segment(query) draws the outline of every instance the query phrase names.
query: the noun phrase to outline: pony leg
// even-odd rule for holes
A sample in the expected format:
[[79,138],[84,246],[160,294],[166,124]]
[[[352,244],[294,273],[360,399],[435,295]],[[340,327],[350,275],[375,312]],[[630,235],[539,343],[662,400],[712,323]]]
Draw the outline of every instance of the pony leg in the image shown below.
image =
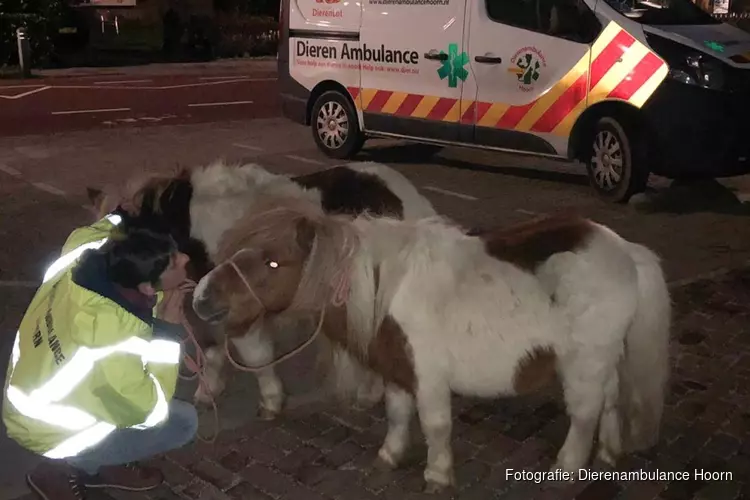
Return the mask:
[[414,399],[408,392],[389,384],[385,389],[385,402],[388,421],[388,431],[384,443],[379,451],[376,466],[380,467],[393,468],[397,467],[404,454],[409,442],[409,426],[415,410]]
[[599,425],[598,458],[604,462],[614,467],[622,451],[622,446],[619,417],[618,412],[619,384],[619,378],[617,372],[613,371],[606,383],[604,389],[604,405]]
[[204,366],[203,384],[199,384],[194,395],[194,402],[199,403],[208,404],[222,393],[226,386],[226,382],[223,376],[224,366],[226,361],[223,350],[218,346],[213,346],[206,349],[205,354],[206,362]]
[[[258,413],[259,418],[263,420],[274,420],[281,412],[285,398],[283,386],[273,367],[268,367],[255,373],[259,386],[260,397]],[[232,338],[231,341],[238,353],[242,363],[252,367],[272,362],[274,358],[274,351],[272,342],[265,335],[262,329],[254,329],[241,337]]]
[[596,428],[602,409],[604,397],[604,385],[601,381],[606,371],[602,365],[597,361],[593,353],[589,352],[587,356],[580,354],[568,360],[561,372],[567,411],[570,418],[570,427],[565,441],[557,456],[557,461],[552,467],[552,471],[560,469],[566,472],[575,473],[587,463],[590,455]]
[[427,464],[424,472],[425,488],[425,493],[436,493],[455,483],[453,468],[453,457],[450,443],[452,427],[451,414],[451,394],[447,385],[437,386],[431,386],[418,388],[417,401],[418,409],[421,426],[427,442],[428,451]]
[[382,378],[377,374],[373,372],[369,372],[361,386],[358,387],[356,397],[356,406],[360,409],[368,409],[380,402],[384,395],[385,387]]

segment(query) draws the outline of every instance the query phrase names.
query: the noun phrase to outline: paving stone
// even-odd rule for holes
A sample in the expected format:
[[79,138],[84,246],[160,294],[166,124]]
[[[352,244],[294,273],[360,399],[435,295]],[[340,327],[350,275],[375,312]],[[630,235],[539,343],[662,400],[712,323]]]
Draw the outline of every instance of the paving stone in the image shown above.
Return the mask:
[[[167,483],[157,492],[117,497],[101,491],[98,500],[221,500],[234,499],[263,500],[440,500],[444,499],[477,500],[750,500],[750,395],[738,391],[737,374],[741,383],[750,355],[750,343],[736,342],[739,332],[750,338],[750,317],[743,312],[739,321],[736,306],[722,307],[719,303],[731,281],[674,290],[673,299],[678,306],[672,350],[675,367],[659,442],[653,449],[621,457],[617,471],[671,472],[684,471],[690,475],[690,480],[581,480],[571,484],[516,480],[508,471],[545,471],[552,463],[568,431],[568,421],[559,391],[498,401],[487,401],[453,396],[454,418],[451,440],[457,486],[435,497],[422,493],[427,448],[416,420],[411,445],[401,465],[393,471],[374,470],[373,463],[387,431],[381,404],[369,411],[328,409],[291,409],[274,421],[256,421],[220,434],[214,445],[197,443],[148,462],[164,471]],[[731,480],[702,480],[693,476],[696,470],[732,474]],[[742,305],[750,313],[750,270],[746,276],[748,302]]]
[[204,458],[190,469],[199,477],[223,491],[233,486],[239,482],[238,476],[234,472],[223,467],[222,466]]
[[238,500],[270,500],[273,498],[258,490],[246,482],[242,482],[226,491],[227,494],[230,498]]

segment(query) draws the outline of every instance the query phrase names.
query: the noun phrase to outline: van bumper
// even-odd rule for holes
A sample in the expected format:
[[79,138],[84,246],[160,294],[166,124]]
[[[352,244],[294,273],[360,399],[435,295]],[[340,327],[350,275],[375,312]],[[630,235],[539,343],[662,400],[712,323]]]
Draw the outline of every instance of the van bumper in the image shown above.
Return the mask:
[[642,109],[649,125],[650,136],[655,139],[652,162],[652,173],[674,179],[730,177],[750,173],[750,93],[738,94],[720,92],[680,83],[669,79],[664,81],[654,94],[644,105]]
[[308,99],[290,94],[283,93],[280,95],[282,116],[292,121],[303,125],[307,125],[307,100]]

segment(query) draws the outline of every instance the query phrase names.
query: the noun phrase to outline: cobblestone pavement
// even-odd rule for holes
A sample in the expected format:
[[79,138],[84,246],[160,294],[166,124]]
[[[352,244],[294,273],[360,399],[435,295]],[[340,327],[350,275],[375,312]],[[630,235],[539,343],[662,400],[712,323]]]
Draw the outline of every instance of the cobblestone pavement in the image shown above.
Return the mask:
[[[166,171],[175,167],[205,164],[221,156],[230,161],[256,161],[275,172],[297,175],[335,164],[315,150],[308,129],[273,119],[210,124],[86,131],[46,136],[0,138],[0,240],[6,243],[0,250],[0,378],[4,374],[18,320],[28,304],[45,264],[52,261],[70,230],[92,220],[84,208],[86,186],[119,185],[141,171]],[[733,183],[732,191],[704,189],[697,192],[669,188],[659,204],[608,205],[595,199],[579,171],[566,165],[540,164],[535,160],[447,148],[438,152],[423,146],[391,147],[376,140],[360,158],[384,162],[398,169],[429,197],[439,211],[469,226],[509,225],[542,214],[573,210],[607,225],[629,240],[648,245],[661,255],[669,281],[684,280],[720,268],[734,268],[750,260],[750,241],[747,224],[750,207],[750,176]],[[252,374],[236,373],[218,405],[222,432],[215,448],[198,445],[158,462],[167,469],[170,485],[151,498],[173,499],[282,498],[286,499],[347,498],[428,498],[419,494],[424,446],[415,446],[412,462],[391,474],[371,472],[369,466],[386,431],[380,407],[369,412],[344,412],[321,406],[310,373],[313,348],[278,366],[290,396],[288,413],[273,425],[255,420],[258,387]],[[637,469],[648,466],[671,471],[679,465],[694,469],[693,456],[733,470],[735,482],[714,483],[702,498],[735,499],[743,489],[741,477],[749,477],[750,448],[738,441],[747,435],[750,406],[747,392],[749,364],[747,313],[738,306],[749,304],[747,271],[727,285],[693,285],[674,294],[679,320],[675,327],[676,374],[663,442],[653,455],[628,458],[620,467]],[[567,499],[581,492],[584,499],[607,500],[623,489],[621,498],[640,500],[658,495],[668,499],[692,498],[679,488],[703,489],[701,485],[679,481],[663,492],[665,484],[580,483],[567,489],[553,488],[536,491],[533,484],[506,482],[505,469],[544,469],[552,460],[563,439],[567,423],[558,399],[540,397],[491,402],[456,399],[454,439],[459,498]],[[6,438],[0,422],[0,499],[30,499],[22,477],[39,459]],[[93,500],[142,499],[146,496],[100,493]],[[202,433],[211,434],[213,414],[203,413]],[[179,391],[186,398],[193,392],[188,384]],[[692,414],[700,414],[696,422],[685,421]],[[415,426],[414,442],[422,442]]]
[[[274,422],[254,421],[231,431],[222,432],[214,445],[197,443],[151,462],[165,472],[168,484],[149,494],[99,493],[92,498],[103,500],[151,499],[346,500],[394,499],[531,500],[573,499],[588,500],[689,500],[750,500],[750,271],[749,267],[720,277],[692,283],[674,290],[675,318],[672,347],[673,373],[663,434],[655,450],[623,458],[616,471],[689,472],[690,480],[659,480],[625,481],[586,478],[571,485],[514,480],[506,471],[544,471],[550,466],[567,430],[567,419],[558,393],[495,401],[455,398],[453,438],[457,485],[453,491],[431,496],[421,493],[425,446],[415,421],[414,444],[405,464],[397,471],[380,471],[371,467],[386,430],[382,405],[367,411],[337,409],[319,404],[298,407]],[[727,480],[702,480],[694,474],[699,470],[730,475]],[[590,471],[607,471],[595,462]]]

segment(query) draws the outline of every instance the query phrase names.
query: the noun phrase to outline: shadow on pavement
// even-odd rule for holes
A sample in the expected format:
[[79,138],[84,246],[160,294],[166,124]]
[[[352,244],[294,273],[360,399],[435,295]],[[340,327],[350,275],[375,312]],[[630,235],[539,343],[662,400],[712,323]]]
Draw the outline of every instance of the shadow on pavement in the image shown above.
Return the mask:
[[733,191],[716,180],[708,180],[691,182],[685,181],[673,181],[668,188],[657,191],[650,191],[632,199],[631,203],[640,211],[645,213],[692,214],[703,212],[725,215],[735,215],[746,216],[750,215],[750,203],[746,203],[739,199]]
[[556,182],[574,185],[588,186],[588,178],[580,174],[525,168],[521,166],[489,166],[456,159],[436,156],[444,147],[424,144],[406,144],[365,149],[358,155],[360,160],[399,164],[412,164],[430,162],[452,168],[463,170],[494,173],[528,179]]

